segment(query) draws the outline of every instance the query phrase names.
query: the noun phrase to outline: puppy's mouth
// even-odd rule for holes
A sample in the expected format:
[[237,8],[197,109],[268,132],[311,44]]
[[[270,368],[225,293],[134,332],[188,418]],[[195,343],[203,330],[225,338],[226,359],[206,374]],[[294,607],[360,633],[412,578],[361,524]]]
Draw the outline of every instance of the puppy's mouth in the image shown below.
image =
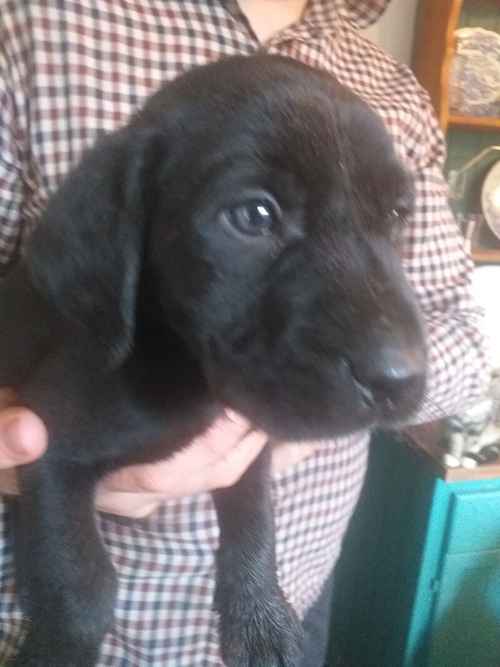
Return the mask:
[[210,361],[205,364],[206,377],[213,392],[219,401],[242,413],[254,424],[267,432],[274,439],[296,440],[327,439],[378,426],[396,428],[403,425],[418,409],[424,393],[424,372],[420,368],[420,357],[416,354],[414,362],[398,366],[393,363],[380,375],[361,374],[347,358],[342,356],[311,366],[305,365],[298,355],[289,358],[286,364],[269,357],[265,363],[252,359],[233,357],[231,367],[227,362],[227,353],[223,363],[218,363],[219,355],[210,355]]

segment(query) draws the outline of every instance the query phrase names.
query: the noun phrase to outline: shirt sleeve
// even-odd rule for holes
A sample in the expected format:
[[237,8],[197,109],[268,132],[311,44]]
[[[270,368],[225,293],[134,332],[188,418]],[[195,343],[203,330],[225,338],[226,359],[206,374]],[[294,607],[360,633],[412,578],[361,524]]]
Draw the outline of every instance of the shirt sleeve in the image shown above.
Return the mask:
[[2,56],[0,52],[0,276],[5,274],[9,266],[16,258],[19,250],[22,233],[22,210],[23,188],[20,153],[16,138],[16,116],[12,92],[12,88],[8,85],[4,67],[2,67]]
[[473,300],[471,286],[473,263],[466,251],[463,238],[448,202],[448,189],[442,170],[445,153],[444,139],[427,97],[422,99],[421,132],[419,147],[414,156],[418,154],[416,173],[416,204],[412,220],[408,224],[405,232],[403,260],[407,276],[419,300],[427,331],[428,340],[429,368],[425,401],[415,421],[420,422],[433,420],[462,411],[465,406],[481,395],[490,377],[487,349],[481,330],[482,312]]

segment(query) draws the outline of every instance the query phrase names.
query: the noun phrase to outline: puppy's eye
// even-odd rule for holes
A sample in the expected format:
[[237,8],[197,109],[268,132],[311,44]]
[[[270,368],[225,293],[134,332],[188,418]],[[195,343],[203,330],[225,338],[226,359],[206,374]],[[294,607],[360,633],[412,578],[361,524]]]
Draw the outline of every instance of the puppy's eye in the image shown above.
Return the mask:
[[401,240],[403,231],[407,218],[408,213],[406,209],[402,208],[394,208],[390,213],[389,217],[391,226],[391,240],[395,243],[399,243]]
[[411,208],[403,205],[392,209],[389,216],[393,222],[401,227],[405,226],[409,217],[411,214]]
[[222,221],[230,225],[242,234],[249,236],[267,236],[272,234],[275,227],[281,216],[280,210],[276,202],[269,198],[261,199],[255,198],[225,209],[219,214]]
[[391,211],[390,216],[393,220],[393,221],[397,222],[401,221],[404,216],[403,211],[397,208],[393,208]]

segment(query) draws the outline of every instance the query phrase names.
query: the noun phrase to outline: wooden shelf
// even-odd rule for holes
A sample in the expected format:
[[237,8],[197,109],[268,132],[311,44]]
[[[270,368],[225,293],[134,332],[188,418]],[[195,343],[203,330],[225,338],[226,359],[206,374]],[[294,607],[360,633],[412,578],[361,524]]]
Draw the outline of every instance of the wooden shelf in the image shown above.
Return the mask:
[[500,263],[500,249],[494,249],[478,248],[472,250],[471,255],[474,262],[479,263]]
[[441,125],[445,129],[448,115],[448,82],[451,63],[455,50],[455,31],[458,26],[464,0],[419,0],[415,33],[413,60],[413,68],[418,80],[429,93]]
[[464,467],[450,468],[444,465],[443,460],[443,450],[439,444],[439,442],[443,434],[444,428],[443,422],[434,422],[408,428],[405,432],[409,445],[422,454],[437,475],[449,482],[468,481],[500,478],[500,459],[492,463],[480,465],[476,468],[472,469],[462,468]]
[[[463,115],[451,112],[449,104],[449,81],[452,64],[456,51],[456,30],[465,27],[478,26],[500,33],[500,14],[498,10],[500,0],[419,0],[415,33],[413,59],[413,68],[419,81],[429,93],[443,131],[448,133],[448,170],[459,170],[483,150],[497,143],[500,132],[500,116],[483,116]],[[471,239],[472,255],[475,262],[500,264],[500,248],[494,237],[490,241],[481,235]],[[475,171],[473,185],[456,206],[456,212],[467,218],[470,213],[479,212],[479,198],[482,175]]]
[[480,117],[470,116],[450,115],[448,119],[448,125],[451,126],[467,127],[485,130],[496,130],[500,131],[500,118],[494,117]]

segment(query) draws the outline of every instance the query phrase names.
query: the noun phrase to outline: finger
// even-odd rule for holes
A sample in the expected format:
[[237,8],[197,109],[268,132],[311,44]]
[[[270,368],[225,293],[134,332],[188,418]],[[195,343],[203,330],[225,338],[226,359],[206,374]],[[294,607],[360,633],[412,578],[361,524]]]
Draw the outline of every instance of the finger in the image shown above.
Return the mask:
[[[131,518],[145,518],[157,509],[163,500],[173,499],[230,486],[237,482],[248,467],[268,443],[267,435],[256,430],[243,438],[224,456],[214,465],[195,469],[192,474],[180,476],[171,474],[171,462],[167,461],[151,465],[131,466],[114,474],[99,484],[96,499],[96,506],[101,511]],[[134,490],[144,488],[158,489],[158,492],[139,492]],[[127,491],[110,490],[121,487]],[[162,468],[166,474],[162,476]]]
[[145,493],[110,492],[102,488],[96,495],[96,507],[99,511],[125,517],[138,519],[147,517],[157,509],[163,499],[160,495]]
[[157,495],[161,493],[161,489],[168,486],[169,482],[173,476],[171,471],[172,461],[168,459],[151,464],[147,464],[131,465],[105,476],[98,484],[98,494],[113,493],[127,494],[132,495],[136,494],[141,495],[145,494],[152,495]]
[[272,454],[272,468],[274,472],[281,472],[297,464],[314,454],[321,445],[321,442],[304,442],[296,443],[285,442],[273,445]]
[[24,408],[8,408],[0,414],[0,468],[8,468],[33,461],[43,454],[47,446],[47,433],[43,422],[34,414]]
[[206,446],[193,444],[178,454],[158,463],[127,467],[112,474],[103,479],[100,486],[101,492],[147,493],[172,499],[231,485],[239,478],[266,444],[268,436],[258,430],[242,436],[232,444],[231,448],[214,458],[211,454],[200,463],[200,457],[206,456]]
[[221,459],[229,454],[232,449],[236,447],[242,438],[248,433],[249,425],[247,421],[232,413],[229,417],[221,416],[211,425],[208,430],[193,440],[190,444],[163,460],[152,464],[132,465],[112,473],[103,480],[104,487],[109,491],[136,493],[163,493],[171,487],[176,488],[180,485],[191,486],[199,486],[198,482],[191,482],[193,478],[198,480]]
[[226,410],[224,414],[213,422],[211,426],[203,433],[192,441],[188,448],[197,448],[196,457],[200,468],[206,465],[210,466],[232,451],[233,448],[238,445],[239,441],[246,436],[251,429],[251,425],[246,418],[230,410]]
[[222,457],[212,468],[204,471],[207,476],[205,486],[207,490],[228,487],[236,483],[246,471],[268,443],[268,435],[260,431],[251,431],[244,436],[239,442],[227,455]]

